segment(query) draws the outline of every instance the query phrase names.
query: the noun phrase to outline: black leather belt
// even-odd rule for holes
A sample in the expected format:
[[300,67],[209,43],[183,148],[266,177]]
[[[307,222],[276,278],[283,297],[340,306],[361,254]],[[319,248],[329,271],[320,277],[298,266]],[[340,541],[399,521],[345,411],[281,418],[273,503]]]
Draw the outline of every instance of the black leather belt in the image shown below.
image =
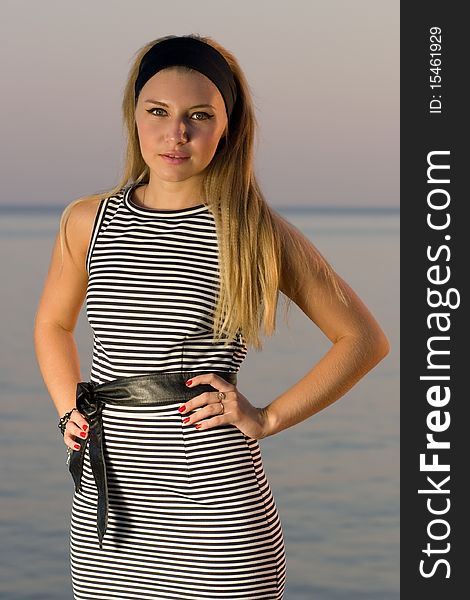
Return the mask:
[[110,404],[131,406],[168,404],[178,402],[183,403],[207,391],[216,391],[210,384],[200,384],[190,388],[185,385],[186,380],[205,373],[214,373],[229,383],[236,385],[238,373],[232,372],[202,371],[186,371],[176,373],[154,372],[138,376],[124,377],[99,384],[88,382],[77,382],[76,397],[76,408],[89,422],[89,433],[86,439],[76,438],[81,446],[80,450],[73,451],[69,463],[69,469],[75,484],[75,491],[82,491],[81,482],[86,445],[89,444],[90,463],[98,493],[97,508],[97,530],[100,550],[107,527],[109,502],[103,439],[102,411],[105,404]]

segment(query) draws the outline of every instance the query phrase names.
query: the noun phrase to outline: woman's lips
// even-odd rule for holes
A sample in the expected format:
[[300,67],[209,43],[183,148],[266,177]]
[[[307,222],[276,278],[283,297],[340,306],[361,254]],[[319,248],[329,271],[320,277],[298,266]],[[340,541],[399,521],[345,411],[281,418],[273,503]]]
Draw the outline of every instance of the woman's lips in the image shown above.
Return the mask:
[[188,157],[173,157],[163,154],[159,156],[161,156],[163,160],[169,164],[173,164],[178,165],[176,164],[181,164],[190,158]]

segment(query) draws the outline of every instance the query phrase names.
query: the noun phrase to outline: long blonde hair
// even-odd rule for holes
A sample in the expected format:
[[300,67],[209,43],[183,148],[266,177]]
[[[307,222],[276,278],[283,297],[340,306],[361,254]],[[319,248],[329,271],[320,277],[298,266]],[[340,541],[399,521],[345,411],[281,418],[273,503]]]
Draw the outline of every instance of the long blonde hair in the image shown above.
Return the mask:
[[[348,304],[345,292],[332,268],[318,251],[298,229],[267,204],[258,184],[253,170],[254,142],[257,123],[249,85],[234,55],[209,36],[190,35],[211,45],[223,55],[231,68],[237,85],[237,98],[226,133],[204,175],[203,184],[203,201],[210,209],[216,224],[219,248],[220,289],[214,312],[214,339],[227,341],[241,334],[246,344],[258,350],[263,349],[259,335],[261,328],[265,335],[271,336],[276,328],[276,317],[282,268],[286,272],[288,268],[287,259],[320,272],[343,303]],[[115,195],[130,182],[149,183],[149,169],[141,154],[135,118],[135,100],[134,85],[142,57],[156,43],[175,36],[166,36],[148,43],[137,51],[127,79],[122,102],[123,119],[127,135],[127,145],[122,178],[114,189],[74,200],[64,209],[60,221],[60,246],[63,257],[66,224],[71,209],[76,203],[105,198]],[[299,281],[289,281],[289,289],[299,290]],[[191,70],[183,65],[171,68]],[[286,315],[291,299],[287,296]]]

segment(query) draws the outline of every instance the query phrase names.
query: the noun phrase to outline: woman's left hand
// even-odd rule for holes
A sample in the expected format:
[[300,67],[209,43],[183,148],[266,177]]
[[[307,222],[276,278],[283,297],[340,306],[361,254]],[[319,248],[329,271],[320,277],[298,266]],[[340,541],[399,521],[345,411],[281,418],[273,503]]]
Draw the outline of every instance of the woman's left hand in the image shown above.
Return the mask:
[[[208,373],[192,377],[191,382],[188,387],[192,388],[200,384],[209,384],[217,391],[206,392],[194,397],[181,406],[179,410],[183,417],[183,425],[187,426],[195,425],[198,430],[208,429],[218,425],[230,423],[234,425],[250,438],[261,439],[267,436],[267,417],[264,409],[253,406],[244,395],[239,392],[235,386],[214,373]],[[183,416],[196,408],[200,408],[195,413],[188,417]],[[221,399],[217,398],[219,392],[223,392],[226,396]]]

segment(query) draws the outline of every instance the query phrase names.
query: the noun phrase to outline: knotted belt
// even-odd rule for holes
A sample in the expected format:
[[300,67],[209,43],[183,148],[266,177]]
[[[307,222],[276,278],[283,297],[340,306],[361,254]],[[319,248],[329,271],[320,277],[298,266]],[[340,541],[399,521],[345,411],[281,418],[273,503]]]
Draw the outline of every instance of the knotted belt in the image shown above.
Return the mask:
[[108,500],[107,479],[104,455],[102,421],[101,417],[104,404],[101,400],[100,395],[94,393],[94,384],[90,382],[78,382],[76,396],[76,406],[78,410],[87,420],[89,424],[89,434],[87,440],[80,440],[81,446],[80,451],[74,451],[70,459],[69,466],[75,485],[75,491],[82,491],[81,481],[85,451],[88,440],[89,446],[90,462],[98,493],[97,510],[97,529],[100,549],[102,549],[102,541],[106,532],[108,517]]
[[[107,529],[109,504],[102,421],[102,411],[105,404],[138,405],[158,405],[179,402],[183,403],[206,391],[213,392],[217,389],[208,384],[201,384],[189,389],[185,384],[186,380],[201,374],[208,373],[205,371],[187,371],[176,373],[155,372],[138,376],[124,377],[100,384],[86,381],[77,383],[76,394],[76,408],[87,419],[89,426],[89,436],[84,440],[77,438],[81,446],[80,450],[72,452],[69,463],[69,469],[75,484],[75,492],[82,492],[81,482],[85,452],[88,443],[91,468],[98,493],[97,504],[97,530],[100,550]],[[221,372],[211,371],[236,386],[237,374],[233,372]]]

